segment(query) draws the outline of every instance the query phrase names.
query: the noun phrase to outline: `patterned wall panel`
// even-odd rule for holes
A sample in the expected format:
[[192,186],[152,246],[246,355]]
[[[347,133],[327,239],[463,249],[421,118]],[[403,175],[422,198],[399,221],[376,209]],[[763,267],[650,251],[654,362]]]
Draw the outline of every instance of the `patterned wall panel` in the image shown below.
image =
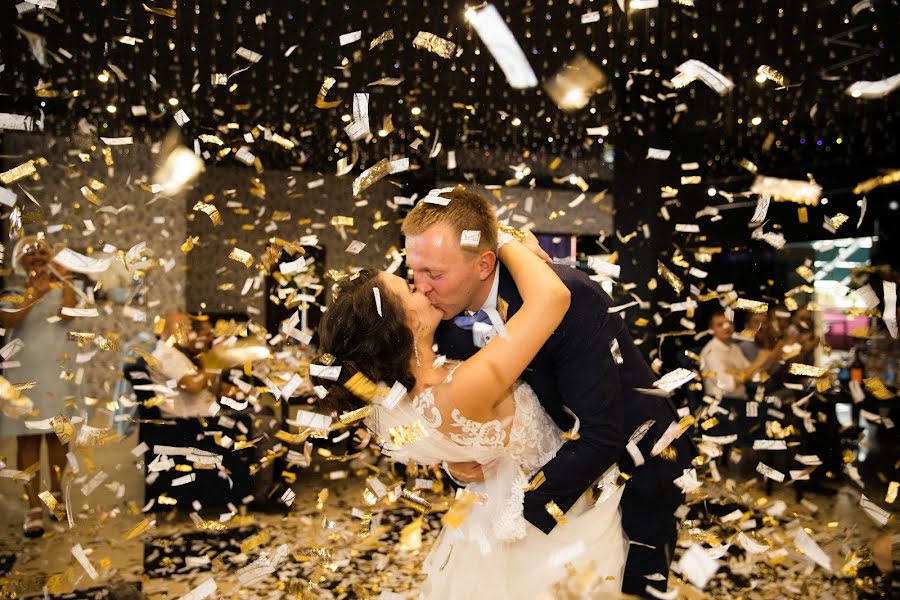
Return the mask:
[[[188,216],[188,235],[198,239],[188,256],[187,289],[187,306],[191,311],[218,312],[250,312],[257,323],[263,323],[266,299],[269,293],[262,284],[242,295],[247,278],[259,277],[258,262],[271,238],[276,237],[295,242],[308,235],[317,235],[325,253],[327,269],[346,269],[352,267],[385,268],[391,261],[385,257],[391,247],[399,245],[400,235],[397,211],[387,206],[398,188],[382,180],[355,198],[352,194],[352,176],[341,177],[302,172],[268,171],[258,174],[252,168],[212,168],[204,173],[188,200],[188,210],[199,200],[205,199],[219,210],[221,225],[214,225],[211,218],[199,210]],[[228,257],[234,247],[250,253],[255,259],[251,268]],[[354,217],[354,226],[338,227],[330,224],[334,216]],[[366,243],[361,252],[353,254],[346,251],[354,239]]]

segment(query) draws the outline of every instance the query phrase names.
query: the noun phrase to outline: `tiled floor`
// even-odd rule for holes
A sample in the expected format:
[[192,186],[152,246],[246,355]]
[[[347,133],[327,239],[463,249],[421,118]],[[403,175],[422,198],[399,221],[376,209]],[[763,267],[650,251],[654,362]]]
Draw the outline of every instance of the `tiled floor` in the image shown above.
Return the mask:
[[[153,599],[178,598],[211,578],[218,598],[266,598],[411,597],[420,576],[418,568],[439,525],[438,516],[427,517],[419,529],[415,511],[401,504],[375,515],[367,528],[351,509],[364,509],[362,477],[329,482],[313,473],[303,473],[294,487],[297,497],[288,513],[248,513],[219,524],[220,510],[205,511],[199,525],[182,513],[147,515],[141,514],[143,482],[137,460],[128,451],[137,444],[132,437],[120,444],[94,448],[81,459],[83,472],[70,485],[75,527],[54,523],[42,539],[28,540],[21,535],[22,506],[16,485],[7,479],[0,480],[0,555],[16,554],[15,562],[3,581],[7,593],[21,596],[40,595],[46,586],[50,595],[129,582]],[[865,558],[879,529],[859,508],[860,491],[848,483],[833,497],[808,495],[806,505],[796,502],[791,487],[780,487],[767,496],[760,480],[749,481],[741,472],[753,470],[731,467],[718,484],[708,480],[695,496],[680,537],[682,550],[693,543],[732,544],[719,560],[719,570],[703,593],[673,575],[669,586],[683,597],[760,598],[792,597],[853,598],[860,588],[852,568],[855,556]],[[792,536],[801,526],[831,559],[832,576],[797,550]],[[756,519],[748,535],[768,548],[755,556],[743,551],[737,537],[741,524]],[[86,499],[79,489],[89,467],[106,471],[110,477]],[[98,577],[92,580],[71,553],[76,544],[83,548]],[[0,441],[0,456],[14,457],[12,440]],[[125,538],[147,518],[156,520],[143,533]],[[94,597],[124,598],[122,585],[113,592],[105,591]],[[722,517],[739,509],[740,520],[724,524]],[[329,490],[320,510],[315,506]],[[269,574],[266,565],[278,564]],[[421,546],[415,549],[421,531]]]

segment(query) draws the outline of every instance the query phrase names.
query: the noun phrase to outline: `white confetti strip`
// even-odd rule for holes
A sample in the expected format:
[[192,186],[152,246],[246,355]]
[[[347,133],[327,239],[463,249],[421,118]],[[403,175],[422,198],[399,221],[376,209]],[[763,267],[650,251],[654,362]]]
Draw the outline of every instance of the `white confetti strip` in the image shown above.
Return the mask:
[[538,81],[523,51],[504,20],[493,4],[488,4],[479,9],[471,9],[466,12],[466,17],[475,29],[478,35],[498,64],[506,77],[511,87],[515,89],[524,89],[537,86]]
[[90,562],[84,550],[80,544],[77,544],[71,548],[71,553],[81,565],[92,580],[96,580],[98,577],[98,573]]

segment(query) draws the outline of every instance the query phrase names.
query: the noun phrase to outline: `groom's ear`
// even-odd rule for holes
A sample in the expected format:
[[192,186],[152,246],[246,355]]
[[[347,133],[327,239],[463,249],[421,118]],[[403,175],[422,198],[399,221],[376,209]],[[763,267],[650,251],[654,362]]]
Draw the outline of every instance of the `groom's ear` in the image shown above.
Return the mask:
[[497,260],[496,252],[488,250],[489,251],[483,251],[478,257],[476,265],[478,272],[479,279],[483,281],[486,280],[493,275]]

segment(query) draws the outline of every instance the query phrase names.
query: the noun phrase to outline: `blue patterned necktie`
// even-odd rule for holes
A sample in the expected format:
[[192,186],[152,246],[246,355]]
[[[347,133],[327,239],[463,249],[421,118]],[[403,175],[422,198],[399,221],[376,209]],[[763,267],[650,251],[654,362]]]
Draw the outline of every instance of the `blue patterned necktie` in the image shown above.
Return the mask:
[[471,316],[461,315],[454,318],[454,322],[459,328],[467,330],[472,330],[475,322],[485,323],[490,324],[490,319],[486,312],[480,310]]

